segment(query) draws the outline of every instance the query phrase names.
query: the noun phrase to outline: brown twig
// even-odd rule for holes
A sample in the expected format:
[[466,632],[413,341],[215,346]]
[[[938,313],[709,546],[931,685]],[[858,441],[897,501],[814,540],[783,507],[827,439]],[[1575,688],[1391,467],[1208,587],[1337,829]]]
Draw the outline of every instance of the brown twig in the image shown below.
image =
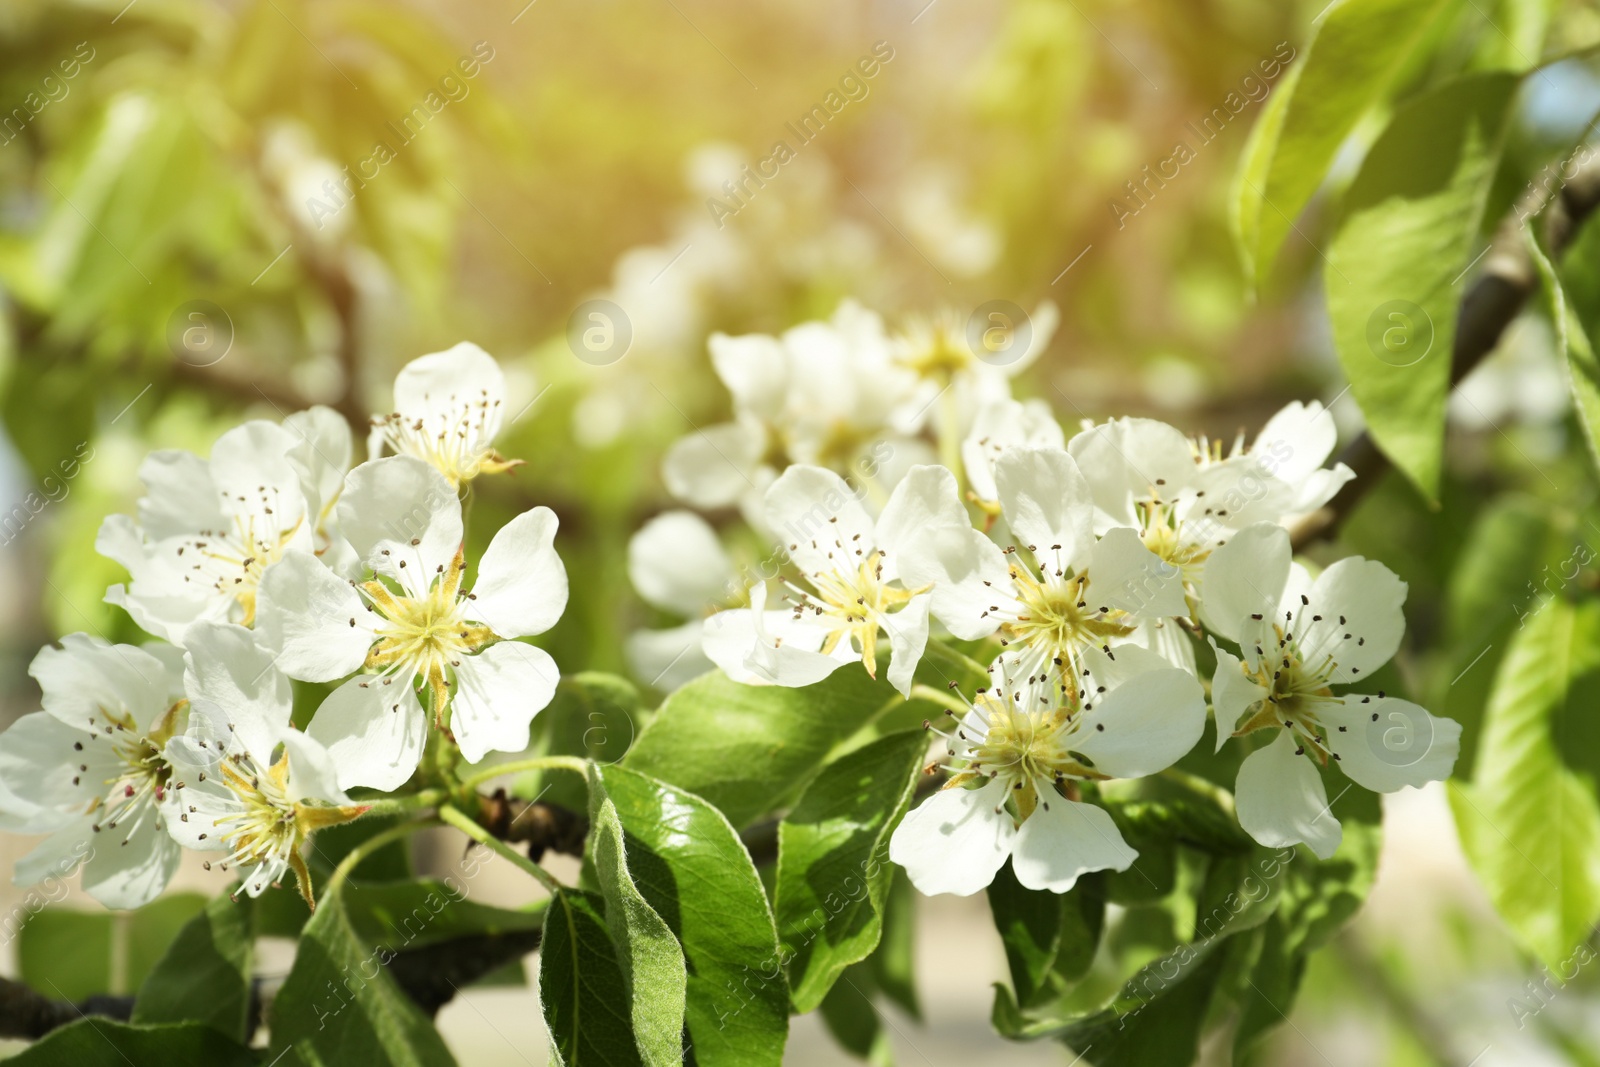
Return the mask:
[[[1450,383],[1455,387],[1491,353],[1535,289],[1539,279],[1526,244],[1524,229],[1530,216],[1539,211],[1549,190],[1537,187],[1520,199],[1516,208],[1498,227],[1482,271],[1462,300],[1452,351]],[[1391,464],[1365,432],[1348,445],[1338,458],[1357,474],[1325,507],[1302,522],[1291,534],[1296,551],[1332,535]],[[1600,159],[1590,159],[1579,166],[1539,217],[1551,257],[1558,261],[1583,223],[1600,205]]]

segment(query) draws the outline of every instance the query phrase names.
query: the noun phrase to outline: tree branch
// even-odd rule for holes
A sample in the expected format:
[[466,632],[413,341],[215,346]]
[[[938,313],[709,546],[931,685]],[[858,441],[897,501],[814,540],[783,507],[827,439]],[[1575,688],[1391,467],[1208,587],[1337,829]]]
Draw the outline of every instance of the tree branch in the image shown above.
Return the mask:
[[[1539,279],[1525,242],[1524,228],[1549,194],[1547,189],[1535,188],[1518,201],[1517,208],[1499,224],[1482,271],[1462,300],[1453,347],[1450,380],[1455,387],[1493,351],[1534,290]],[[1295,550],[1331,537],[1391,464],[1365,432],[1346,447],[1338,458],[1357,474],[1325,507],[1305,520],[1291,532]],[[1539,217],[1552,259],[1559,261],[1579,229],[1600,204],[1600,159],[1591,159],[1580,165]]]

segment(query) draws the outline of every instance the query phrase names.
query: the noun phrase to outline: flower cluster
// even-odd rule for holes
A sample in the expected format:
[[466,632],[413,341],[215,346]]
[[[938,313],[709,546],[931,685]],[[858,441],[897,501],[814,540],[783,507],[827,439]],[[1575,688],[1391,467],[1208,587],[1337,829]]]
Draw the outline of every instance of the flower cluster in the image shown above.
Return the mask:
[[[394,411],[373,418],[368,460],[353,467],[351,430],[336,412],[319,407],[273,422],[251,421],[220,436],[207,460],[186,452],[160,450],[143,461],[137,515],[107,518],[96,547],[128,570],[131,579],[106,594],[156,640],[140,648],[77,633],[40,652],[29,669],[43,691],[42,710],[22,717],[0,737],[0,829],[51,835],[17,865],[16,880],[25,885],[82,864],[84,889],[109,907],[134,908],[154,899],[171,879],[183,847],[214,854],[205,864],[236,871],[252,897],[291,871],[311,901],[303,848],[314,830],[356,818],[371,808],[349,790],[394,791],[416,776],[426,751],[434,768],[527,747],[531,720],[553,696],[559,673],[549,654],[518,639],[544,632],[559,619],[567,600],[566,572],[553,547],[557,518],[544,506],[525,511],[500,528],[469,574],[460,491],[471,479],[515,466],[493,449],[504,414],[505,384],[497,362],[475,345],[465,344],[414,360],[396,378]],[[338,683],[299,727],[295,683]]]
[[[1188,755],[1213,718],[1218,751],[1232,738],[1245,749],[1235,788],[1240,825],[1264,846],[1306,845],[1323,858],[1337,849],[1342,831],[1329,803],[1321,769],[1335,762],[1355,784],[1384,793],[1447,777],[1457,754],[1460,725],[1361,684],[1398,650],[1406,585],[1378,562],[1345,558],[1315,576],[1292,556],[1289,528],[1329,502],[1354,473],[1329,461],[1337,431],[1322,404],[1290,403],[1252,441],[1212,442],[1151,419],[1120,418],[1067,434],[1043,402],[1014,400],[1007,381],[1047,339],[1052,313],[1023,358],[998,366],[967,341],[957,320],[937,318],[890,339],[876,316],[847,303],[830,323],[808,323],[780,337],[713,337],[712,361],[733,395],[736,421],[682,440],[667,458],[667,487],[695,508],[735,506],[774,552],[741,573],[708,521],[686,510],[657,517],[635,537],[629,572],[647,600],[691,620],[676,629],[635,634],[636,663],[650,663],[648,680],[671,689],[686,672],[654,669],[664,659],[711,664],[750,685],[809,686],[856,662],[875,678],[882,658],[892,687],[911,696],[930,635],[963,641],[988,663],[988,685],[968,695],[936,683],[920,694],[948,705],[954,722],[943,735],[948,780],[893,833],[890,853],[923,892],[969,894],[986,886],[1009,858],[1022,885],[1065,893],[1087,871],[1127,869],[1137,857],[1098,798],[1103,783],[1161,773]],[[1198,665],[1209,646],[1217,664],[1208,685]]]

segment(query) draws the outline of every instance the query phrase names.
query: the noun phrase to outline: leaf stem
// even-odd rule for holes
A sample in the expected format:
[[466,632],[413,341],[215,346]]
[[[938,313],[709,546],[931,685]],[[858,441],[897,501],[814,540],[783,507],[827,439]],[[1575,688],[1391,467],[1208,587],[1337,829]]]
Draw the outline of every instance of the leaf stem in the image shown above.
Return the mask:
[[458,809],[450,805],[444,805],[439,810],[439,816],[442,821],[460,830],[475,841],[488,847],[536,879],[554,896],[565,887],[547,872],[504,842],[496,838],[487,830]]
[[507,762],[486,768],[464,778],[461,783],[464,788],[472,789],[491,779],[510,774],[541,770],[566,770],[581,775],[587,774],[588,761],[580,757],[555,755]]
[[366,818],[385,815],[406,814],[434,807],[448,798],[449,792],[442,788],[430,788],[414,793],[395,797],[359,802],[367,809],[361,817]]
[[379,832],[364,840],[351,849],[336,867],[322,891],[324,897],[337,891],[357,865],[376,851],[393,842],[410,834],[437,824],[437,820],[430,818],[404,822]]

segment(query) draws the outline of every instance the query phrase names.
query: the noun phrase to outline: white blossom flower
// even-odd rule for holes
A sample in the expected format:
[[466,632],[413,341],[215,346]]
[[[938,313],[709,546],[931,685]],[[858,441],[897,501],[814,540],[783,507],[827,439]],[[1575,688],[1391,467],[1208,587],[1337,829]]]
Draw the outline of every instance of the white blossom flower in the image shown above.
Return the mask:
[[1062,449],[1019,447],[1006,450],[995,463],[996,490],[1003,518],[1033,562],[1016,547],[1003,550],[968,522],[952,477],[940,481],[941,504],[928,510],[938,518],[907,540],[900,571],[909,584],[931,584],[932,612],[958,639],[975,640],[1001,633],[1002,643],[1023,655],[1030,673],[1041,672],[1054,663],[1075,676],[1092,677],[1109,669],[1117,647],[1134,636],[1140,622],[1163,622],[1186,612],[1180,571],[1146,548],[1135,529],[1117,526],[1097,539],[1093,532],[1093,506],[1087,484],[1073,459]]
[[0,830],[51,835],[15,865],[14,880],[22,887],[65,876],[81,864],[83,889],[107,907],[129,909],[148,903],[164,889],[178,865],[179,850],[163,830],[162,806],[171,771],[162,751],[167,739],[181,726],[185,704],[171,698],[178,683],[159,659],[134,645],[114,645],[80,633],[63,637],[60,648],[45,647],[28,668],[43,692],[42,711],[22,716],[0,736]]
[[436,468],[407,455],[366,462],[350,473],[338,506],[339,527],[376,577],[363,583],[343,580],[308,555],[287,559],[273,571],[261,590],[261,639],[278,653],[278,665],[292,677],[307,681],[330,682],[364,668],[371,673],[347,681],[324,702],[306,731],[333,754],[341,785],[364,784],[390,790],[404,783],[419,762],[427,726],[416,689],[428,688],[435,725],[451,732],[468,761],[477,762],[490,750],[519,751],[526,747],[530,721],[552,698],[560,672],[546,651],[513,639],[543,633],[559,619],[568,598],[567,574],[552,545],[558,519],[547,507],[536,507],[512,519],[495,535],[479,564],[471,593],[464,590],[463,519],[456,491]]
[[707,611],[724,606],[730,597],[735,576],[733,565],[714,530],[701,516],[685,510],[672,510],[653,517],[632,536],[628,549],[628,574],[635,589],[648,604],[689,620],[681,625],[664,629],[642,629],[628,635],[625,650],[631,669],[644,683],[668,692],[713,667],[700,645]]
[[[958,433],[967,433],[977,412],[985,406],[1012,399],[1010,381],[1034,363],[1050,343],[1060,317],[1053,302],[1045,301],[1022,323],[994,319],[978,332],[976,345],[969,335],[969,321],[951,308],[931,317],[912,319],[892,342],[894,364],[914,375],[918,384],[898,406],[892,422],[904,433],[914,433],[924,425],[946,392],[961,417]],[[1026,345],[1019,351],[1012,351],[1015,345]]]
[[1319,857],[1328,858],[1340,844],[1341,826],[1329,809],[1325,788],[1313,759],[1325,766],[1331,757],[1354,783],[1382,793],[1447,778],[1458,754],[1461,725],[1382,692],[1335,694],[1334,687],[1359,683],[1392,657],[1403,635],[1406,585],[1380,563],[1353,556],[1330,565],[1313,583],[1302,566],[1292,562],[1289,534],[1276,524],[1260,523],[1239,532],[1213,554],[1205,575],[1204,608],[1213,631],[1240,644],[1243,660],[1219,648],[1213,690],[1219,749],[1227,738],[1264,730],[1279,731],[1271,743],[1245,757],[1236,786],[1237,813],[1242,827],[1261,843],[1275,848],[1306,842]]
[[1002,654],[991,688],[981,691],[948,739],[954,774],[942,790],[906,816],[890,839],[890,859],[904,867],[916,888],[925,894],[971,895],[988,885],[1009,856],[1018,882],[1031,889],[1067,893],[1082,874],[1101,869],[1125,870],[1137,859],[1105,809],[1078,799],[1077,782],[1142,777],[1167,768],[1185,755],[1202,736],[1206,719],[1204,694],[1197,678],[1145,649],[1127,648],[1103,676],[1107,692],[1096,691],[1054,669],[1030,674],[1024,658]]
[[927,447],[892,430],[890,418],[916,385],[913,377],[895,365],[880,316],[852,301],[844,301],[829,322],[808,322],[789,329],[782,336],[713,334],[709,343],[713,367],[734,398],[734,420],[695,431],[674,444],[665,457],[662,476],[675,498],[702,509],[740,504],[754,525],[760,526],[761,498],[779,472],[773,463],[814,465],[882,481],[878,470],[890,457],[899,456],[896,473],[929,456]]
[[476,344],[464,341],[447,350],[412,359],[399,373],[394,384],[394,412],[373,418],[369,444],[369,458],[379,458],[385,450],[419,459],[437,468],[454,488],[484,473],[496,473],[511,469],[522,461],[504,459],[492,446],[504,419],[505,379],[497,362]]
[[239,870],[244,890],[254,898],[292,869],[308,905],[314,906],[310,877],[300,850],[314,830],[352,820],[368,809],[352,803],[340,785],[332,757],[320,743],[290,726],[293,699],[290,679],[274,666],[272,653],[255,642],[249,631],[235,625],[204,623],[195,628],[187,654],[186,684],[191,703],[188,731],[168,741],[164,752],[172,767],[165,826],[176,842],[191,849],[226,853],[216,864],[224,870]]
[[228,621],[250,626],[255,621],[257,588],[263,575],[284,556],[314,552],[316,509],[307,507],[307,486],[323,484],[323,466],[300,432],[265,421],[251,421],[224,434],[215,443],[209,460],[176,450],[154,452],[141,464],[139,476],[149,492],[138,503],[138,521],[121,514],[107,517],[96,539],[96,550],[126,567],[132,576],[128,586],[112,585],[105,601],[125,608],[140,627],[181,647],[187,627],[200,620]]
[[1061,449],[1066,445],[1065,433],[1046,402],[1036,399],[1026,401],[1004,400],[987,403],[977,410],[972,427],[962,445],[963,464],[972,493],[983,506],[997,511],[998,490],[995,483],[994,464],[1007,449],[1019,446],[1041,447]]
[[[1221,453],[1221,443],[1198,438],[1194,446],[1200,466],[1211,474],[1212,497],[1218,507],[1233,509],[1235,520],[1244,512],[1253,512],[1248,519],[1231,523],[1236,529],[1255,521],[1276,521],[1288,526],[1327,503],[1356,474],[1341,461],[1330,468],[1323,467],[1337,444],[1337,427],[1333,418],[1320,402],[1291,402],[1274,414],[1248,447],[1241,433],[1225,458]],[[1232,505],[1222,489],[1236,493],[1243,506]],[[1271,484],[1264,487],[1257,484],[1264,479]]]
[[749,683],[799,687],[819,681],[847,662],[859,660],[874,678],[879,634],[887,633],[892,653],[887,678],[900,693],[907,694],[927,640],[930,599],[924,590],[898,585],[898,546],[929,522],[928,508],[943,504],[933,487],[950,473],[938,467],[916,466],[896,489],[875,523],[846,482],[831,470],[797,464],[776,481],[766,495],[766,523],[783,538],[787,553],[802,572],[805,585],[786,583],[790,609],[766,610],[766,584],[758,582],[750,591],[750,607],[716,613],[705,625],[703,646],[708,657],[734,679]]

